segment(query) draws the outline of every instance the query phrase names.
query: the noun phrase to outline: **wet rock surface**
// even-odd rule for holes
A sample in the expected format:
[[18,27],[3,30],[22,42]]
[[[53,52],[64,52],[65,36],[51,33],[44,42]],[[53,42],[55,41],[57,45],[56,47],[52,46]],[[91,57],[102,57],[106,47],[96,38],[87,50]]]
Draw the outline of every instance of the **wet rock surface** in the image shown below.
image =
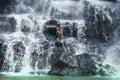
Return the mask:
[[47,40],[51,41],[55,41],[56,39],[56,28],[58,21],[56,20],[50,20],[46,22],[45,27],[43,32]]
[[[44,26],[38,24],[42,24],[42,18],[40,21],[38,16],[36,20],[32,19],[39,15],[32,16],[34,17],[29,18],[23,13],[31,13],[32,9],[34,14],[34,12],[40,13],[40,16],[45,13],[45,17],[50,5],[50,0],[37,0],[29,1],[22,0],[17,2],[20,3],[16,8],[17,8],[16,13],[21,14],[19,15],[23,14],[23,17],[18,21],[18,25],[20,24],[17,35],[15,34],[7,34],[6,41],[6,43],[11,43],[12,47],[11,45],[9,48],[4,44],[4,40],[0,39],[0,70],[2,70],[6,49],[10,50],[6,55],[8,55],[6,62],[4,65],[4,69],[3,70],[7,71],[20,72],[24,66],[23,67],[24,61],[24,59],[28,61],[30,63],[25,63],[32,68],[33,72],[30,72],[30,74],[45,74],[45,72],[39,70],[43,70],[47,68],[45,67],[51,66],[51,70],[47,73],[50,75],[63,76],[85,76],[100,75],[105,76],[103,75],[113,74],[114,69],[109,65],[103,65],[102,63],[106,57],[105,52],[106,47],[111,43],[113,39],[113,35],[116,34],[117,40],[120,39],[119,33],[120,29],[118,26],[120,21],[119,16],[120,11],[119,9],[113,10],[110,8],[99,6],[97,6],[85,1],[84,9],[85,11],[82,10],[83,14],[79,11],[77,11],[77,13],[73,12],[79,9],[77,8],[81,6],[70,7],[71,10],[68,9],[68,12],[58,10],[60,9],[58,8],[51,8],[50,15],[50,17],[54,17],[56,19],[52,19],[44,23],[43,22]],[[16,28],[17,22],[13,17],[0,17],[0,32],[1,34],[15,32]],[[14,8],[13,9],[14,3],[15,5],[14,0],[11,1],[1,0],[0,6],[1,10],[0,9],[0,14],[8,14],[12,12]],[[62,18],[61,25],[61,34],[62,36],[61,41],[56,41],[56,26],[58,22],[59,24],[59,19],[61,20]],[[85,25],[87,29],[82,29],[81,19],[85,19]],[[28,40],[19,39],[21,35],[23,37],[27,37]],[[118,0],[103,0],[106,1],[110,1],[107,3],[115,2]],[[85,46],[86,53],[83,53],[84,50],[82,49],[83,45],[82,44],[86,45]],[[30,59],[26,59],[25,55],[29,58]],[[27,19],[26,21],[22,19],[23,18]],[[42,26],[43,31],[40,31]],[[74,0],[79,2],[81,1],[79,0]],[[31,9],[31,6],[35,8]],[[19,16],[13,16],[17,18]],[[77,20],[79,22],[77,22],[73,20]],[[84,42],[82,39],[85,38]],[[32,25],[33,23],[32,28],[31,27],[31,23]],[[73,39],[73,41],[69,41]],[[8,63],[12,61],[12,63]],[[116,3],[111,3],[114,4]],[[80,16],[83,15],[85,16]]]
[[[109,17],[108,19],[108,15],[106,15],[104,11],[102,10],[104,9],[96,10],[98,9],[94,6],[92,6],[88,4],[88,7],[87,5],[86,10],[87,14],[85,16],[87,23],[86,21],[87,30],[85,31],[86,37],[88,40],[97,40],[101,42],[103,42],[110,41],[113,35],[113,28],[112,24],[113,24],[110,19]],[[102,16],[104,17],[101,17]]]
[[22,42],[17,42],[14,46],[13,44],[13,48],[12,46],[14,53],[14,62],[16,63],[15,66],[15,72],[17,72],[21,71],[22,67],[20,67],[24,64],[22,64],[23,58],[25,54],[25,47]]
[[0,0],[0,14],[8,14],[14,11],[15,9],[16,0]]
[[[85,54],[78,55],[74,55],[74,52],[70,51],[72,52],[70,54],[69,52],[64,50],[63,46],[65,47],[63,43],[57,42],[56,51],[54,48],[55,52],[53,52],[53,54],[51,58],[52,60],[51,59],[52,63],[51,62],[52,66],[52,67],[48,74],[50,75],[65,76],[83,76],[92,75],[96,75],[96,69],[95,64],[96,66],[95,62],[90,55],[85,53]],[[70,48],[69,46],[70,50],[72,50],[71,48]]]
[[88,76],[99,75],[104,76],[108,75],[107,76],[111,74],[114,74],[114,70],[115,72],[114,67],[113,69],[110,65],[106,64],[108,65],[104,65],[97,63],[95,59],[93,58],[96,56],[87,53],[76,55],[74,55],[73,51],[72,53],[68,53],[68,51],[65,52],[63,48],[64,44],[59,42],[56,42],[57,44],[56,48],[51,57],[51,68],[49,72],[48,73],[49,75],[64,76]]
[[[116,24],[119,25],[119,23],[116,23],[119,19],[116,18],[112,16],[116,16],[114,14],[118,15],[116,14],[120,11],[116,11],[112,13],[112,10],[109,8],[105,8],[103,9],[102,7],[98,8],[93,5],[89,4],[89,2],[87,2],[85,9],[85,17],[87,30],[85,30],[86,43],[88,46],[89,47],[87,55],[86,53],[84,54],[78,55],[70,54],[63,49],[62,51],[56,50],[53,55],[52,59],[52,67],[48,74],[51,75],[68,76],[68,75],[75,76],[80,76],[97,75],[105,75],[114,74],[114,69],[109,65],[103,65],[96,62],[103,62],[104,58],[105,60],[104,48],[110,44],[110,43],[113,39],[114,32],[117,28]],[[64,27],[63,28],[63,36],[67,37],[71,37],[72,36],[71,32],[72,33],[73,28],[71,28],[71,24],[67,23],[64,23],[68,25]],[[104,12],[106,12],[110,15],[108,15]],[[71,63],[74,64],[76,65],[71,65]],[[118,20],[117,21],[113,21],[116,20]],[[74,61],[74,63],[71,62]],[[113,18],[114,20],[112,20]],[[75,32],[77,32],[76,30]],[[62,44],[64,44],[63,42]],[[62,45],[61,47],[63,47]],[[60,47],[59,49],[61,49]],[[70,49],[72,49],[71,47]],[[97,51],[97,55],[96,53]],[[56,58],[57,56],[57,60]],[[89,54],[90,53],[92,54]],[[59,67],[60,66],[62,67]],[[109,73],[106,73],[107,72]]]
[[5,57],[5,53],[7,49],[7,45],[4,44],[4,40],[0,39],[0,71],[2,71],[2,69]]
[[17,24],[15,19],[12,17],[0,17],[0,33],[6,32],[11,33],[9,32],[14,32],[16,28],[16,24]]
[[[60,24],[61,30],[61,38],[62,36],[61,40],[62,39],[73,37],[77,39],[78,39],[78,27],[79,25],[75,22],[72,23],[68,22],[64,22],[66,23],[62,23]],[[56,31],[57,23],[61,23],[59,21],[55,20],[49,20],[51,21],[47,21],[44,27],[45,27],[43,31],[44,34],[47,40],[52,41],[56,41]]]
[[73,23],[65,22],[67,23],[63,23],[63,30],[62,34],[63,32],[63,37],[66,38],[73,37],[77,38],[78,36],[78,28],[76,27],[80,26],[76,23],[75,22]]
[[[36,43],[32,44],[31,51],[30,50],[31,56],[30,57],[31,59],[31,63],[30,63],[33,69],[35,69],[37,67],[39,69],[45,69],[43,68],[47,67],[47,60],[49,62],[47,59],[48,55],[49,43],[46,41],[41,41],[43,42],[39,41],[37,42],[39,43]],[[39,44],[39,46],[35,46],[38,44]]]

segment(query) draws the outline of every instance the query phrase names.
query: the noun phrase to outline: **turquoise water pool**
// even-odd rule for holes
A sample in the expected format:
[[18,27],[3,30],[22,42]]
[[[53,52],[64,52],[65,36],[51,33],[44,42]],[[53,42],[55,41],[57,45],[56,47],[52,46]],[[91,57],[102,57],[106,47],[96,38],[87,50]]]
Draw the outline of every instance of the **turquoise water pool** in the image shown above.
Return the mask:
[[120,78],[116,78],[106,77],[65,77],[51,76],[9,76],[1,75],[0,78],[0,80],[120,80]]

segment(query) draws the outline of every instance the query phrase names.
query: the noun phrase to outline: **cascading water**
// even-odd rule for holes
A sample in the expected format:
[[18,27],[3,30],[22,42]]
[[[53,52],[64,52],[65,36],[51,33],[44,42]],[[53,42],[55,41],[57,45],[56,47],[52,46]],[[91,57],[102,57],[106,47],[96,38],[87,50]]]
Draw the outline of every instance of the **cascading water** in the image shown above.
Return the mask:
[[[114,22],[112,19],[111,15],[119,5],[118,3],[106,2],[96,0],[90,1],[92,0],[28,0],[30,1],[22,0],[16,0],[15,10],[11,14],[7,15],[5,15],[1,14],[2,17],[8,19],[1,19],[0,25],[5,26],[6,26],[4,31],[4,28],[0,28],[1,29],[0,36],[0,42],[4,43],[7,47],[4,53],[4,59],[1,72],[4,73],[18,73],[23,75],[26,74],[39,74],[62,75],[75,75],[70,72],[74,72],[76,76],[77,75],[101,75],[105,74],[104,69],[108,70],[109,65],[113,67],[112,63],[107,66],[107,68],[102,64],[104,63],[105,65],[109,63],[109,60],[114,60],[114,58],[112,58],[114,51],[119,51],[115,49],[119,49],[119,44],[114,44],[115,47],[108,47],[111,45],[109,41],[112,41],[111,36],[113,37],[113,35],[117,36],[117,40],[119,39],[118,36],[119,28],[117,28],[116,32],[112,34],[111,30]],[[49,36],[45,35],[50,33],[47,32],[47,30],[44,34],[45,28],[50,20],[54,22],[54,20],[61,23],[61,39],[60,43],[55,40],[53,36]],[[110,7],[117,4],[116,8],[114,8]],[[58,65],[63,67],[63,69],[59,68]],[[47,39],[47,37],[50,37],[51,40]],[[108,55],[109,53],[113,53],[109,56]],[[119,63],[118,59],[116,63]],[[2,42],[2,38],[4,41]],[[116,52],[116,54],[118,53],[120,52]],[[65,73],[65,71],[67,72],[69,73]],[[110,9],[111,11],[108,10]]]
[[[7,50],[5,54],[5,59],[3,64],[3,68],[2,68],[4,73],[7,72],[7,73],[10,72],[15,73],[13,72],[24,73],[32,73],[30,74],[39,73],[45,73],[41,70],[46,71],[47,68],[49,71],[49,66],[51,66],[48,60],[49,57],[52,51],[51,49],[54,43],[53,41],[52,43],[46,40],[43,33],[43,27],[46,21],[50,19],[51,17],[56,18],[57,15],[59,19],[60,17],[60,21],[62,24],[66,22],[72,23],[73,22],[77,23],[78,33],[77,35],[80,41],[81,36],[78,36],[81,34],[82,36],[82,31],[81,29],[85,27],[84,23],[85,22],[81,20],[81,21],[79,24],[80,19],[75,21],[69,21],[69,16],[65,19],[61,19],[63,18],[62,14],[59,15],[57,11],[52,11],[53,7],[55,9],[61,10],[59,11],[66,14],[65,15],[71,14],[72,13],[70,7],[73,7],[75,10],[79,5],[80,7],[79,2],[81,5],[83,1],[78,1],[78,4],[77,2],[73,1],[66,1],[67,2],[63,4],[61,3],[65,1],[58,1],[42,0],[34,0],[32,4],[32,1],[25,1],[23,0],[21,1],[17,0],[18,4],[16,7],[15,13],[6,16],[8,17],[12,17],[16,20],[17,26],[16,24],[15,32],[11,33],[4,33],[0,34],[5,38],[5,44],[7,44]],[[71,38],[66,40],[66,38],[63,40],[61,41],[65,41],[69,43],[73,42],[77,49],[82,48],[82,47],[85,48],[82,43],[79,43],[79,45],[76,44],[74,38],[73,40],[71,35]],[[81,8],[77,10],[76,11],[75,16],[79,16],[79,13],[82,12]],[[71,16],[71,20],[73,18],[75,19],[77,17]],[[76,2],[77,4],[75,7]],[[66,50],[69,51],[70,49]],[[70,5],[68,4],[69,2],[70,4]],[[63,10],[62,8],[63,8],[65,9]],[[72,24],[68,25],[69,26]],[[83,53],[82,51],[81,54]],[[59,3],[59,7],[58,5]],[[65,6],[63,7],[61,6]],[[44,18],[45,16],[45,20]],[[67,12],[64,12],[65,11]],[[51,14],[52,13],[54,14]],[[81,14],[80,15],[81,17]],[[64,25],[63,26],[64,28]],[[67,46],[67,43],[66,44]]]

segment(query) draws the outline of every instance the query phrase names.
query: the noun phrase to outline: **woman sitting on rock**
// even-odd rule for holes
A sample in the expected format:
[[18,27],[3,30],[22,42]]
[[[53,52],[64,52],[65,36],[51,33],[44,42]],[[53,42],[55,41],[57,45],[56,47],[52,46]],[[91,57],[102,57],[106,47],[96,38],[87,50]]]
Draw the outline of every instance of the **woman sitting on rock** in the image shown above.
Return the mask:
[[56,40],[59,41],[61,40],[61,32],[60,23],[57,23],[56,30]]

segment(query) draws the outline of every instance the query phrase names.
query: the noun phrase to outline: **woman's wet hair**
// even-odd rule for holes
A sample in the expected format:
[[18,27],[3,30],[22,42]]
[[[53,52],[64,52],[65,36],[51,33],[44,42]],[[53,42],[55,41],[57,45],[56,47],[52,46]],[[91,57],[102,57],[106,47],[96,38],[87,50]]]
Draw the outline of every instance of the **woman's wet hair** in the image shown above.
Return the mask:
[[60,23],[58,21],[57,26],[60,26]]

